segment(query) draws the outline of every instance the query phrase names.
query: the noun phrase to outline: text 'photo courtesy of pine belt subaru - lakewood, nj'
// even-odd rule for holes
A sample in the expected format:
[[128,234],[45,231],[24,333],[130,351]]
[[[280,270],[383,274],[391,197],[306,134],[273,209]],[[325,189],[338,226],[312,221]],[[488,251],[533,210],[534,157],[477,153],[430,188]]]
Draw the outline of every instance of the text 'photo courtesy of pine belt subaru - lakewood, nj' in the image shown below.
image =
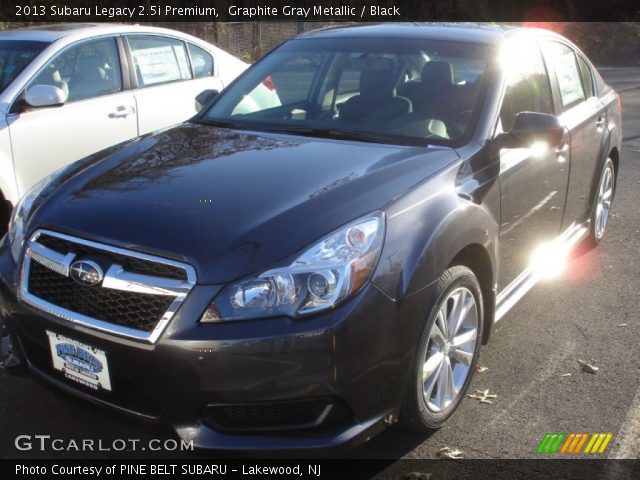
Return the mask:
[[[559,273],[574,245],[597,245],[605,231],[614,193],[621,139],[620,100],[576,45],[549,31],[491,26],[388,24],[325,29],[290,39],[247,70],[188,122],[97,153],[42,180],[15,206],[9,231],[0,246],[1,312],[10,334],[5,339],[5,362],[26,364],[34,374],[66,391],[106,407],[172,426],[180,437],[200,448],[238,450],[344,448],[365,440],[398,420],[417,431],[439,427],[456,411],[469,385],[481,345],[487,344],[492,328],[538,280]],[[275,91],[270,104],[249,101],[266,85]]]

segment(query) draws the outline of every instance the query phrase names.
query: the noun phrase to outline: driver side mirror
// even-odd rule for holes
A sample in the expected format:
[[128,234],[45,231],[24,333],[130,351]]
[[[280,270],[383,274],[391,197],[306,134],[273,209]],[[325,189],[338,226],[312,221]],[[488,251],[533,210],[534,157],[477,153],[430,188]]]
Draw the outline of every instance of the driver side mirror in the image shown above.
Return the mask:
[[529,148],[533,143],[541,141],[547,143],[549,148],[554,148],[560,146],[562,142],[564,134],[564,128],[560,123],[557,117],[549,114],[532,112],[520,112],[515,117],[513,126],[510,132],[500,134],[497,138],[500,148]]
[[28,87],[24,94],[24,100],[28,106],[37,108],[59,106],[63,105],[67,101],[67,96],[63,90],[53,85],[48,85],[39,84]]
[[203,91],[195,97],[195,101],[196,111],[198,112],[209,106],[212,101],[216,98],[220,91],[213,89],[208,89]]

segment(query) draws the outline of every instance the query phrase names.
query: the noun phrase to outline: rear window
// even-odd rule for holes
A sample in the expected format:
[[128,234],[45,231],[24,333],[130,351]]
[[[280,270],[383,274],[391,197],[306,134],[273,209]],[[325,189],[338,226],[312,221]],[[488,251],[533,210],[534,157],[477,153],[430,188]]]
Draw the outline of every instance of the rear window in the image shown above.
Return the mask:
[[182,41],[166,37],[137,35],[128,37],[137,80],[140,87],[150,86],[177,81],[190,79],[191,75],[186,45]]
[[2,40],[0,43],[0,92],[3,92],[6,88],[33,60],[38,55],[50,44],[46,42],[32,41]]
[[194,78],[201,78],[211,76],[214,74],[214,67],[213,58],[211,54],[205,50],[193,44],[189,43],[188,45],[194,76]]
[[593,83],[592,70],[584,59],[580,56],[578,56],[578,62],[584,90],[587,98],[589,98],[595,95],[594,87]]
[[574,51],[566,45],[553,41],[549,41],[543,43],[543,50],[551,63],[556,76],[560,92],[562,106],[564,111],[579,104],[585,100],[585,96],[582,85],[582,80]]

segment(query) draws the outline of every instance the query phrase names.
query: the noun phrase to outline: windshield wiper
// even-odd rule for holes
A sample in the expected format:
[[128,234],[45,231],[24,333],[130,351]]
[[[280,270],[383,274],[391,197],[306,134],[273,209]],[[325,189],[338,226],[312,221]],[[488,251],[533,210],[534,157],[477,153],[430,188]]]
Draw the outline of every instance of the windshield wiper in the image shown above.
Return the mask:
[[223,128],[236,129],[240,129],[244,130],[248,128],[248,127],[240,123],[229,121],[217,120],[201,118],[197,118],[192,121],[199,124],[218,127]]
[[271,125],[263,123],[247,124],[243,122],[237,122],[201,118],[194,121],[203,124],[223,128],[237,129],[242,130],[253,130],[272,133],[292,134],[322,138],[359,141],[373,143],[424,146],[428,145],[424,139],[415,139],[399,135],[387,134],[347,129],[311,127],[291,125]]
[[408,142],[406,138],[400,136],[385,134],[374,132],[368,132],[356,130],[329,128],[321,128],[294,126],[287,126],[278,127],[265,127],[261,129],[271,132],[278,133],[287,133],[311,136],[315,137],[369,142],[376,143],[403,143]]

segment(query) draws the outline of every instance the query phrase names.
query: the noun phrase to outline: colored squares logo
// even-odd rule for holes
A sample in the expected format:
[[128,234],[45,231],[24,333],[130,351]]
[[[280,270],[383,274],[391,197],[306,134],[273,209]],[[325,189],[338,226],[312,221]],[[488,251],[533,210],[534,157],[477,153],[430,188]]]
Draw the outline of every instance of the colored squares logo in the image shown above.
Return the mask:
[[604,453],[613,436],[613,433],[547,433],[543,438],[537,449],[537,454],[600,454]]

